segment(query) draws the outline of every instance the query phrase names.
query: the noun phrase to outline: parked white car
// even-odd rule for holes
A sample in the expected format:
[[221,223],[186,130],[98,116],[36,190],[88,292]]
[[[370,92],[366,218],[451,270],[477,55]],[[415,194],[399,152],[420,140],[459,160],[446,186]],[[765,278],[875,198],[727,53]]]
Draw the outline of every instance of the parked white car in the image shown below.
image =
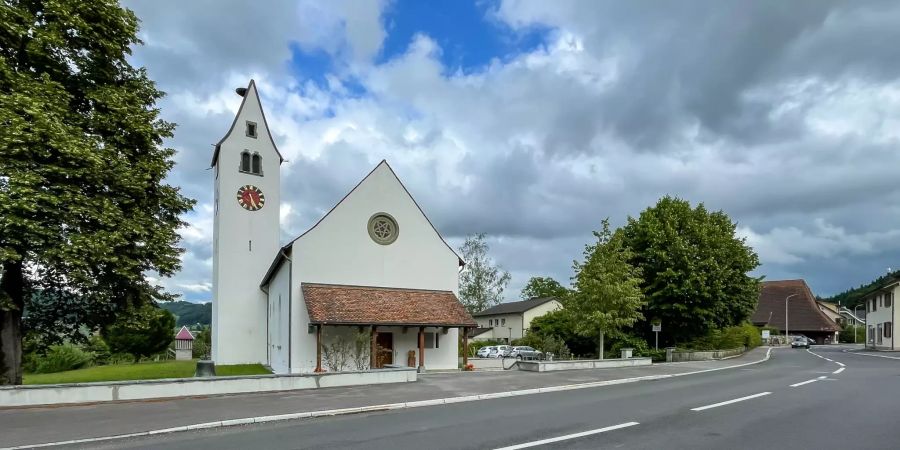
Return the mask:
[[501,358],[513,348],[508,345],[500,345],[493,348],[488,355],[489,358]]
[[527,346],[517,346],[512,348],[512,350],[505,356],[522,360],[526,360],[543,359],[543,353],[531,347]]
[[476,353],[477,358],[478,357],[485,358],[489,357],[489,353],[497,347],[493,346],[486,346],[479,348],[479,349]]

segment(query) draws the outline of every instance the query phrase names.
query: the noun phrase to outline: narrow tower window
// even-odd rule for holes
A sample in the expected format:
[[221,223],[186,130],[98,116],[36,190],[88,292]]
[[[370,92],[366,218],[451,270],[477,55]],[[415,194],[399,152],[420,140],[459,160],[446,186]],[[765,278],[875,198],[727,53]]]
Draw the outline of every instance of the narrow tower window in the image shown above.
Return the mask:
[[252,166],[251,173],[259,175],[262,175],[262,169],[261,156],[257,153],[252,154]]
[[246,124],[246,136],[253,138],[257,138],[257,125],[255,122],[247,121]]
[[251,160],[250,153],[246,150],[241,153],[240,171],[245,172],[250,172],[251,166]]

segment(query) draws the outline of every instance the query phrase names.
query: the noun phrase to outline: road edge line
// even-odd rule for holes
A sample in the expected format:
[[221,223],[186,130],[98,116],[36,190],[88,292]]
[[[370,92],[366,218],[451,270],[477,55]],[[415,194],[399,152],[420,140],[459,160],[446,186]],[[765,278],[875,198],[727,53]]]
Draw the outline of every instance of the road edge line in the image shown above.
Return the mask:
[[284,421],[317,417],[323,417],[421,407],[510,397],[581,389],[656,380],[711,372],[737,368],[758,364],[768,361],[774,347],[769,347],[763,359],[735,365],[676,374],[653,375],[539,388],[436,399],[376,405],[274,415],[222,420],[182,426],[117,435],[70,440],[38,444],[31,444],[0,448],[0,450],[17,450],[89,443],[143,437],[187,431],[227,427],[231,426]]

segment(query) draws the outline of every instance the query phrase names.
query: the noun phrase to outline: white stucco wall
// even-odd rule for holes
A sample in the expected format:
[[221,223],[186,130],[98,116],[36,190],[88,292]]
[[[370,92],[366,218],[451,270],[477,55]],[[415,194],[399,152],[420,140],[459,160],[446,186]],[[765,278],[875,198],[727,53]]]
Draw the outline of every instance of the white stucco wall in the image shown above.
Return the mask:
[[[292,346],[292,371],[297,372],[309,372],[315,369],[315,334],[307,333],[308,315],[300,287],[303,282],[443,290],[448,290],[458,294],[458,257],[441,239],[386,164],[381,162],[370,175],[318,224],[292,244],[293,274],[293,327],[296,331],[296,345]],[[380,212],[388,213],[398,222],[399,236],[391,245],[378,245],[368,236],[367,225],[371,216]],[[453,343],[453,357],[439,356],[431,361],[425,357],[429,369],[457,369],[456,344],[458,330],[453,329],[441,338]]]
[[[866,299],[867,302],[866,307],[867,313],[865,317],[867,328],[867,337],[868,345],[873,345],[877,348],[887,350],[900,348],[900,342],[896,334],[898,330],[897,321],[897,307],[895,304],[900,294],[900,286],[894,286],[891,290],[893,297],[892,306],[888,307],[884,307],[884,293],[880,292],[871,296]],[[889,321],[892,325],[892,337],[883,337],[883,330],[881,336],[881,342],[879,342],[878,327],[880,324],[884,328]],[[874,339],[869,342],[869,328],[874,328],[875,332]],[[876,301],[877,307],[875,311],[871,311],[871,301],[873,297]]]
[[[246,95],[232,131],[221,144],[216,167],[213,272],[213,315],[212,358],[219,364],[267,362],[266,335],[267,297],[258,286],[279,247],[280,162],[263,117],[255,88],[252,84]],[[237,191],[243,185],[252,185],[260,188],[266,198],[262,210],[247,211],[237,203]],[[263,176],[239,172],[241,152],[246,149],[251,153],[258,152],[262,157]],[[257,123],[257,138],[246,137],[246,124],[248,120]]]
[[[508,338],[517,339],[523,337],[523,325],[522,315],[518,313],[512,314],[501,314],[485,316],[480,316],[476,318],[479,327],[492,329],[492,339],[506,339]],[[505,325],[498,325],[498,321],[502,324],[505,318]],[[493,319],[493,325],[490,325]]]
[[289,373],[289,351],[290,343],[289,339],[290,327],[289,321],[290,299],[290,263],[285,261],[270,281],[268,288],[268,357],[269,365],[277,374]]

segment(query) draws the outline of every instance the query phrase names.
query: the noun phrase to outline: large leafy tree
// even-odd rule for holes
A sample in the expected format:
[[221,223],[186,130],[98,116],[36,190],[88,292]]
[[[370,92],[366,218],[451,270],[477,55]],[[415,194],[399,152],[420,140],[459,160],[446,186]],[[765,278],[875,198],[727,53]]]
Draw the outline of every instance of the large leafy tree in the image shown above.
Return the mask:
[[179,268],[178,227],[184,224],[179,216],[190,209],[193,202],[163,181],[173,165],[174,150],[162,146],[163,139],[171,136],[175,125],[161,120],[155,104],[162,95],[143,69],[132,67],[127,60],[132,45],[137,45],[138,18],[112,0],[74,1],[7,0],[0,5],[0,127],[0,266],[0,383],[21,383],[22,314],[27,302],[38,291],[39,298],[71,302],[73,308],[51,308],[44,304],[35,311],[57,311],[59,323],[82,324],[98,329],[128,307],[167,297],[144,277],[146,272],[169,276]]
[[552,297],[562,299],[568,294],[568,290],[557,281],[550,277],[531,277],[521,292],[521,298],[524,300],[535,298]]
[[[632,263],[641,269],[644,278],[643,289],[648,301],[643,314],[650,320],[660,320],[666,340],[680,342],[704,335],[712,329],[736,325],[745,320],[754,310],[758,300],[758,280],[747,274],[759,265],[758,257],[742,238],[735,236],[736,224],[722,211],[710,212],[701,204],[694,208],[685,200],[666,196],[655,205],[642,212],[638,218],[630,218],[623,231],[626,244],[633,252]],[[649,325],[641,328],[649,331]]]
[[623,330],[630,327],[643,318],[641,310],[645,300],[641,288],[642,281],[640,269],[630,264],[630,260],[634,258],[634,254],[625,244],[620,230],[615,232],[611,231],[608,220],[604,220],[600,231],[595,231],[596,243],[586,245],[584,252],[584,262],[574,262],[575,275],[573,279],[574,292],[565,303],[565,311],[571,316],[576,331],[579,335],[597,339],[598,356],[603,359],[604,336],[616,337],[621,335]]
[[459,250],[466,265],[460,276],[460,299],[462,303],[470,313],[476,313],[498,304],[502,301],[503,292],[510,281],[510,274],[504,270],[491,259],[488,253],[490,249],[484,233],[468,236]]

